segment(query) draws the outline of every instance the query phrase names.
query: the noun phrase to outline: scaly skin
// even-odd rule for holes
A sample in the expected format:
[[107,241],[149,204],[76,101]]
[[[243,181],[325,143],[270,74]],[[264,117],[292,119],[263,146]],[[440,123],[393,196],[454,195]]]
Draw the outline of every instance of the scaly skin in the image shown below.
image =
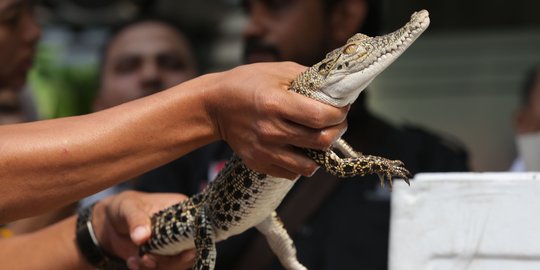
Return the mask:
[[[194,269],[214,269],[216,256],[215,243],[242,232],[254,226],[266,236],[270,246],[285,268],[299,270],[305,269],[296,258],[296,252],[292,241],[274,211],[293,185],[293,181],[259,173],[248,168],[238,156],[234,155],[217,177],[205,190],[189,199],[161,211],[152,217],[153,231],[151,239],[140,248],[142,254],[148,252],[165,255],[172,255],[193,247],[197,248],[197,258]],[[344,46],[329,53],[326,58],[300,75],[292,82],[290,90],[334,106],[343,107],[353,103],[364,88],[381,72],[400,56],[429,25],[428,11],[423,10],[412,15],[410,21],[397,31],[380,37],[371,37],[361,34],[357,34],[350,38]],[[401,177],[408,183],[409,173],[403,166],[401,161],[385,159],[381,157],[365,155],[355,151],[344,141],[339,139],[334,146],[346,157],[341,158],[331,150],[325,151],[305,149],[306,154],[328,172],[339,177],[349,177],[359,175],[378,174],[383,185],[387,180],[391,186],[393,177]]]

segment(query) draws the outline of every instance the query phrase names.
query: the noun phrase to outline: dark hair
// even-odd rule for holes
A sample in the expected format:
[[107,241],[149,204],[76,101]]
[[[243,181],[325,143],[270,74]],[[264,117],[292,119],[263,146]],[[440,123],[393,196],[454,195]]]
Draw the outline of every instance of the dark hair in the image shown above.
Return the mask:
[[521,100],[523,105],[527,105],[529,102],[531,98],[531,93],[534,85],[537,80],[540,80],[539,75],[540,77],[540,65],[534,67],[529,69],[526,74],[524,83],[522,89],[522,93]]
[[99,68],[98,73],[99,74],[98,81],[101,81],[102,72],[109,49],[110,45],[114,42],[118,34],[126,29],[138,24],[149,22],[154,22],[163,24],[171,27],[177,32],[182,35],[186,36],[186,43],[190,40],[180,26],[174,21],[159,17],[144,15],[145,16],[140,16],[130,20],[122,22],[118,24],[112,26],[109,31],[107,39],[100,49],[98,67]]
[[162,23],[171,27],[179,33],[184,34],[180,26],[176,22],[161,17],[147,16],[141,16],[130,20],[122,22],[118,24],[112,26],[109,31],[107,40],[104,44],[102,48],[102,56],[104,57],[110,45],[118,34],[131,26],[143,23],[150,22]]
[[[381,23],[382,11],[381,0],[365,0],[368,6],[368,10],[366,18],[361,25],[358,26],[357,32],[365,34],[369,36],[375,36],[379,34],[381,30]],[[344,0],[324,0],[325,7],[328,12],[332,10],[336,4]]]

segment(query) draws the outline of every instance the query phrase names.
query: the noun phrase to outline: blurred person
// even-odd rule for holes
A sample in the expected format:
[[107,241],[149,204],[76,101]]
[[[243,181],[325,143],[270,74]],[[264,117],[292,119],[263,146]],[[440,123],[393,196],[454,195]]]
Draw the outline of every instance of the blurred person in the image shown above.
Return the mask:
[[198,67],[190,44],[184,35],[173,23],[157,18],[141,18],[121,25],[115,28],[105,46],[101,58],[100,87],[94,106],[95,111],[106,109],[132,100],[156,93],[198,76]]
[[24,114],[21,93],[21,89],[26,79],[26,73],[31,66],[37,42],[40,37],[40,31],[37,26],[33,26],[31,21],[26,18],[25,19],[30,25],[25,28],[25,33],[14,34],[15,28],[21,17],[22,8],[18,7],[15,8],[11,7],[13,1],[0,1],[0,7],[1,12],[0,17],[0,42],[0,57],[3,63],[0,67],[0,82],[4,82],[0,85],[0,125],[18,123],[23,122],[27,120]]
[[[300,179],[277,210],[296,243],[299,261],[312,270],[349,269],[387,269],[389,232],[389,192],[379,188],[376,176],[341,180],[319,171],[312,179]],[[243,0],[242,4],[247,14],[247,23],[243,33],[245,47],[244,56],[247,63],[270,61],[293,61],[309,66],[318,62],[330,51],[344,44],[349,37],[358,32],[373,36],[377,34],[381,9],[379,0],[288,0],[272,1],[260,0]],[[350,125],[344,137],[357,151],[393,159],[402,160],[411,173],[433,172],[468,171],[467,153],[462,146],[430,132],[411,126],[400,127],[392,125],[370,112],[366,104],[366,90],[352,106],[348,120]],[[281,265],[270,254],[262,236],[253,231],[218,244],[218,254],[217,269],[281,269]]]
[[[141,18],[124,24],[116,28],[104,48],[101,63],[100,88],[93,108],[98,111],[158,92],[194,77],[198,74],[198,65],[188,40],[175,24],[159,18]],[[82,206],[88,205],[100,198],[126,188],[134,188],[141,191],[156,192],[176,191],[191,195],[199,191],[223,165],[232,152],[226,143],[220,141],[200,148],[176,160],[140,176],[129,185],[118,186],[101,192],[82,201]]]
[[510,171],[536,171],[540,170],[540,65],[528,71],[522,93],[521,105],[517,112],[514,125],[518,155],[512,165]]
[[10,89],[0,90],[0,125],[19,123],[26,121],[25,117],[20,100],[19,101],[20,97],[18,92]]
[[[202,76],[159,93],[92,114],[23,124],[0,125],[0,214],[0,223],[10,222],[20,218],[35,215],[69,203],[147,171],[216,140],[226,140],[249,166],[262,172],[293,179],[302,174],[310,175],[317,168],[314,162],[290,150],[291,145],[320,149],[327,147],[344,132],[346,109],[338,109],[286,91],[287,86],[305,67],[290,62],[242,66],[229,71]],[[50,227],[30,234],[0,240],[2,267],[26,269],[78,269],[91,267],[84,261],[85,250],[73,243],[75,216]],[[4,65],[0,69],[0,91],[20,91],[30,64],[40,32],[33,13],[34,1],[20,0],[2,0],[0,4],[0,59]],[[133,247],[150,234],[148,213],[124,208],[130,205],[125,196],[119,195],[117,201],[106,201],[96,204],[94,212],[102,215],[79,215],[87,225],[93,225],[103,248],[107,249],[107,239],[124,236],[124,243]],[[121,242],[115,241],[108,251],[125,259],[130,251]],[[144,195],[135,194],[138,210],[150,210],[157,200],[145,200]],[[94,222],[87,219],[91,216],[102,221]],[[93,249],[100,248],[93,239]],[[228,97],[225,105],[222,99],[223,95]],[[109,204],[117,207],[104,209]],[[133,224],[134,220],[146,224]]]

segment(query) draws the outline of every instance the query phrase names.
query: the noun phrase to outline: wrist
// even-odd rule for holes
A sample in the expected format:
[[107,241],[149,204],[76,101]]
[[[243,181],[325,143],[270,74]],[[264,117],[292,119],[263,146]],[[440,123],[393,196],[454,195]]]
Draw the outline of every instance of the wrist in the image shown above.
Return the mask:
[[110,198],[106,198],[97,202],[93,205],[88,207],[92,207],[91,214],[92,214],[91,218],[91,222],[95,236],[95,240],[99,243],[100,248],[102,248],[105,252],[112,253],[111,243],[109,242],[110,238],[107,234],[106,227],[107,227],[106,220],[106,208],[107,202]]
[[204,83],[203,89],[205,89],[202,94],[201,99],[203,103],[204,113],[211,127],[212,141],[224,139],[219,121],[219,116],[221,112],[221,108],[224,102],[227,102],[227,90],[231,88],[228,84],[228,76],[226,75],[228,71],[222,72],[208,74],[201,77]]
[[[92,220],[93,216],[93,209],[95,205],[91,206],[81,210],[77,218],[76,227],[76,243],[79,250],[83,257],[89,264],[98,269],[102,269],[106,270],[111,269],[127,269],[125,261],[120,258],[113,255],[106,251],[103,246],[99,243],[96,232],[94,228]],[[100,223],[103,224],[103,219]]]

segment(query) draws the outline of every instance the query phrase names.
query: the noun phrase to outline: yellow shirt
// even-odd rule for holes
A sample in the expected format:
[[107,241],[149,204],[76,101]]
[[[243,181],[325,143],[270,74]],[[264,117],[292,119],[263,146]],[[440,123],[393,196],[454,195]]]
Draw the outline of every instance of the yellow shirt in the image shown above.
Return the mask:
[[13,235],[12,231],[5,227],[1,225],[0,226],[0,238],[7,238],[12,236]]

